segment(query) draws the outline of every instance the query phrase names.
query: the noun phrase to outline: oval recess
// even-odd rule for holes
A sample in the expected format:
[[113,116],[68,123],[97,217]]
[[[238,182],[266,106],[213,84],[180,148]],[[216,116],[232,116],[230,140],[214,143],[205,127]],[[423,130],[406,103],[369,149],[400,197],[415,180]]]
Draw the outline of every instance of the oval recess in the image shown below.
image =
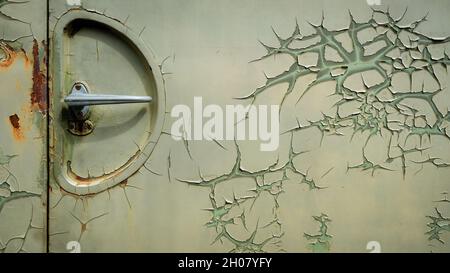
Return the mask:
[[[51,157],[51,166],[53,170],[54,177],[62,188],[71,193],[79,195],[94,194],[105,190],[118,184],[137,172],[149,158],[161,134],[165,116],[165,93],[162,75],[155,60],[155,56],[150,48],[133,32],[128,27],[118,20],[103,15],[94,11],[90,11],[82,9],[72,9],[59,18],[52,34],[51,44],[53,53],[51,56],[51,73],[52,77],[50,94],[51,104],[50,112],[52,120],[57,122],[50,122],[50,131],[53,137],[50,137]],[[63,118],[63,105],[62,101],[70,89],[70,85],[65,80],[65,75],[62,74],[64,63],[65,53],[64,49],[65,43],[64,35],[65,29],[73,22],[79,20],[103,25],[115,32],[114,35],[120,35],[120,38],[125,40],[133,46],[143,58],[150,68],[155,86],[156,94],[152,102],[155,108],[151,133],[145,144],[131,157],[121,166],[110,172],[98,177],[82,177],[74,173],[71,168],[71,161],[65,158],[64,128],[59,121]]]

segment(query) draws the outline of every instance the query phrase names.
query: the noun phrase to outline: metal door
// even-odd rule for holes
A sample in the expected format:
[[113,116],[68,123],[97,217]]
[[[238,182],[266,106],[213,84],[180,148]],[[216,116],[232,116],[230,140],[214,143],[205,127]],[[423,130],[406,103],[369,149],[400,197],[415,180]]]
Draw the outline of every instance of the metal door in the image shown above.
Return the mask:
[[47,215],[46,211],[47,197],[47,92],[47,1],[15,1],[1,0],[0,5],[0,27],[1,31],[0,42],[0,111],[1,115],[0,128],[0,252],[46,252],[47,233],[46,231]]
[[[44,251],[47,245],[49,252],[319,252],[448,252],[450,205],[447,197],[450,154],[448,73],[450,34],[447,2],[369,0],[317,1],[300,0],[190,1],[48,0],[49,101],[41,100],[34,86],[45,89],[46,62],[45,39],[31,39],[24,51],[13,49],[12,37],[2,40],[3,59],[0,77],[6,79],[11,72],[21,76],[16,82],[5,80],[8,92],[2,92],[2,111],[7,118],[2,126],[8,140],[1,139],[0,165],[6,170],[2,190],[0,217],[14,218],[14,208],[25,219],[21,225],[3,220],[0,224],[2,248],[9,251]],[[23,100],[33,107],[33,125],[17,129],[14,124],[24,119],[18,112],[22,104],[10,103],[14,89],[22,86],[28,84]],[[40,9],[45,14],[45,2],[33,1]],[[12,196],[26,197],[9,202]],[[0,6],[7,16],[14,17]]]

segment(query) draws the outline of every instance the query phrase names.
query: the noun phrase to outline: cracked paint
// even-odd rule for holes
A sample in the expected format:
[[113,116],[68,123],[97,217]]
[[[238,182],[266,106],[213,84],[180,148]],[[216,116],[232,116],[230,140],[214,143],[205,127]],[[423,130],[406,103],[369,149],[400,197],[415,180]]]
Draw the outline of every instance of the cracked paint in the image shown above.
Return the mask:
[[[361,151],[362,163],[354,165],[347,164],[347,171],[354,169],[364,171],[368,170],[373,177],[376,170],[385,171],[397,171],[386,166],[394,161],[401,160],[401,171],[404,178],[406,174],[407,162],[422,164],[428,163],[440,168],[450,166],[439,158],[433,157],[419,161],[407,160],[405,155],[413,153],[422,153],[427,147],[406,148],[406,142],[410,136],[429,136],[434,135],[450,139],[442,125],[450,119],[450,112],[441,113],[432,99],[444,90],[433,66],[438,65],[447,69],[450,59],[446,53],[441,59],[432,57],[428,48],[433,45],[448,44],[449,38],[438,39],[429,37],[416,31],[417,27],[426,20],[426,16],[407,26],[400,26],[406,12],[400,18],[393,18],[389,11],[374,10],[370,21],[358,23],[350,12],[350,26],[339,30],[330,30],[324,27],[324,16],[318,25],[310,23],[316,33],[306,36],[302,35],[298,24],[290,36],[283,38],[274,31],[280,46],[275,47],[262,44],[268,53],[255,61],[259,61],[272,56],[286,54],[292,57],[293,63],[288,70],[274,77],[266,77],[266,84],[248,95],[237,99],[251,99],[252,103],[261,95],[275,85],[288,83],[288,87],[281,101],[282,106],[294,90],[294,86],[300,77],[312,74],[316,77],[296,100],[298,104],[315,85],[329,81],[335,81],[335,96],[340,99],[335,103],[336,112],[334,116],[323,114],[323,120],[311,121],[306,125],[300,124],[297,119],[298,126],[288,131],[291,135],[291,144],[287,163],[280,165],[278,161],[266,169],[251,173],[241,167],[241,153],[236,142],[236,161],[231,171],[212,179],[204,179],[199,169],[200,180],[177,180],[196,186],[211,188],[212,219],[206,226],[216,228],[218,235],[214,242],[224,239],[236,244],[231,234],[227,232],[227,225],[235,224],[234,218],[225,218],[233,206],[252,200],[253,205],[263,191],[273,196],[275,210],[278,206],[278,195],[283,192],[283,182],[292,179],[287,175],[287,171],[300,176],[300,183],[308,185],[309,190],[325,189],[317,185],[313,179],[308,178],[308,172],[302,173],[294,163],[294,159],[304,153],[294,151],[292,143],[297,132],[313,127],[318,129],[321,135],[321,144],[325,135],[344,136],[343,128],[352,128],[351,140],[358,133],[369,132]],[[240,177],[252,178],[255,182],[255,188],[248,190],[255,195],[234,198],[233,202],[226,202],[223,207],[217,207],[213,198],[216,185]],[[397,138],[396,146],[401,150],[400,155],[392,156],[388,153],[384,163],[374,163],[364,153],[371,137],[384,133],[390,134],[389,151],[393,137]],[[421,90],[412,90],[408,92],[398,92],[392,85],[392,80],[396,73],[408,73],[411,86],[414,73],[418,71],[426,71],[439,85],[438,90],[425,90],[423,83]],[[420,127],[405,121],[412,116],[415,121],[417,109],[403,102],[409,98],[423,100],[430,106],[436,118],[436,123]],[[320,234],[314,235],[305,234],[306,239],[315,241],[309,244],[313,251],[329,251],[332,236],[327,233],[327,223],[331,221],[326,214],[312,217],[320,223]],[[363,92],[346,87],[344,83],[353,75],[360,75],[364,86]],[[380,83],[370,86],[362,74],[368,71],[375,71],[381,75],[384,80]],[[369,41],[361,42],[357,35],[364,30],[371,29],[375,30],[382,27],[383,31],[379,32]],[[318,57],[315,65],[305,66],[298,62],[300,56],[309,53],[316,53]],[[353,50],[348,51],[335,37],[346,32],[350,35]],[[358,111],[345,116],[340,114],[340,108],[354,101],[359,104]],[[283,179],[268,184],[264,183],[264,175],[273,172],[283,172]],[[409,56],[414,54],[414,61],[409,65],[405,65],[403,57],[394,58],[389,55],[396,50]],[[289,46],[295,41],[309,41],[318,38],[318,42],[303,48],[294,48]],[[367,47],[380,41],[384,42],[385,46],[370,55],[365,53]],[[327,47],[337,51],[340,61],[328,60],[325,53]],[[389,119],[392,109],[404,118],[405,122]],[[389,92],[392,98],[388,100],[380,100],[380,92]],[[380,22],[374,19],[379,14],[386,16],[387,22]],[[405,33],[411,36],[409,43],[398,38]],[[413,67],[414,63],[423,62],[427,64],[421,67]],[[390,129],[393,122],[400,126],[399,130]],[[400,143],[399,135],[404,136],[404,143]],[[343,69],[342,73],[332,73],[337,69]],[[274,212],[274,222],[279,220]],[[187,145],[185,144],[188,154],[192,158]]]
[[[134,176],[107,190],[108,195],[117,191],[123,191],[127,211],[132,214],[140,202],[127,194],[126,188],[131,187],[145,191],[146,187],[161,190],[157,183],[164,179],[172,188],[175,180],[203,193],[210,205],[203,210],[208,217],[203,226],[214,234],[210,244],[226,246],[230,252],[259,252],[284,250],[282,242],[287,224],[281,220],[280,211],[286,205],[280,200],[290,185],[298,185],[307,193],[299,198],[327,193],[338,189],[334,184],[327,184],[325,176],[339,172],[339,167],[325,165],[325,171],[316,176],[312,165],[318,162],[304,163],[315,151],[298,146],[300,133],[312,128],[320,138],[320,147],[327,139],[348,137],[353,145],[351,152],[359,156],[357,161],[345,162],[347,175],[362,172],[371,178],[400,176],[405,180],[411,169],[418,169],[414,175],[420,173],[428,164],[444,170],[450,163],[431,152],[436,138],[449,140],[446,125],[450,120],[450,115],[437,106],[437,97],[445,94],[446,86],[438,70],[447,69],[450,59],[446,53],[439,57],[433,55],[432,46],[445,46],[450,42],[448,38],[432,38],[418,31],[418,27],[426,21],[426,17],[405,25],[402,21],[407,12],[397,18],[387,11],[373,9],[371,18],[365,21],[359,21],[350,13],[348,26],[337,30],[325,28],[324,16],[319,24],[310,24],[314,34],[303,35],[298,23],[291,35],[284,38],[274,30],[279,45],[271,46],[261,43],[268,53],[253,62],[259,62],[270,57],[286,55],[291,58],[289,69],[273,77],[266,76],[265,84],[238,100],[249,100],[254,103],[268,93],[281,90],[272,87],[286,84],[287,90],[282,94],[280,112],[292,101],[297,106],[309,98],[319,84],[333,82],[334,89],[331,97],[336,99],[332,113],[324,110],[322,117],[305,122],[296,117],[297,125],[285,132],[289,145],[286,158],[280,157],[261,169],[251,171],[245,168],[241,144],[235,141],[234,148],[213,140],[225,152],[235,155],[231,169],[221,173],[211,174],[197,163],[204,159],[196,158],[196,143],[183,139],[181,148],[186,150],[186,157],[197,166],[197,176],[184,176],[178,174],[177,158],[178,152],[175,145],[168,147],[161,157],[146,162],[143,166],[152,175],[136,172],[145,177],[148,186],[135,186],[132,181],[143,181]],[[301,232],[308,242],[308,248],[314,252],[327,252],[331,250],[332,238],[339,235],[334,228],[338,221],[333,224],[333,236],[328,233],[331,219],[323,213],[312,218],[320,225],[317,233]],[[83,212],[90,211],[87,200],[95,200],[96,195],[78,196],[64,192],[61,188],[61,197],[52,208],[64,207],[62,200],[67,196],[76,201],[73,210],[69,212],[80,224],[80,239],[88,228],[87,221],[81,221],[75,212],[78,200],[83,200]],[[440,240],[442,234],[448,230],[448,219],[436,208],[436,216],[428,216],[429,240]],[[233,191],[231,199],[222,196],[218,187],[239,179],[250,181],[252,186],[243,194]],[[368,150],[375,145],[370,141],[381,136],[389,141],[379,149],[385,151],[383,160],[374,160]],[[414,89],[413,80],[420,73],[425,73],[437,84],[435,90],[424,84]],[[395,76],[404,72],[409,79],[408,88],[399,88],[393,84]],[[305,76],[313,76],[312,81],[301,91],[295,88],[297,81]],[[315,53],[318,60],[313,64],[303,64],[300,57],[309,53]],[[411,99],[423,102],[431,109],[431,115],[423,114],[421,108],[411,103]],[[353,88],[346,83],[355,75],[362,81],[362,89]],[[362,40],[357,34],[366,30],[375,30],[376,35],[368,40]],[[349,34],[351,50],[335,37],[342,34]],[[381,75],[382,81],[374,84],[367,74],[370,70]],[[151,29],[141,25],[137,31],[144,38],[150,36]],[[301,47],[290,46],[295,42],[306,42],[314,40],[314,44]],[[112,220],[113,215],[99,214],[100,210],[97,206],[92,214]],[[313,205],[337,218],[336,214],[326,209],[318,201]],[[259,216],[268,213],[271,218],[260,225]],[[357,106],[347,114],[343,109],[353,103]],[[105,13],[82,7],[91,12],[113,18]],[[377,43],[384,45],[374,51],[370,47]],[[420,144],[411,143],[411,139],[420,139]],[[376,16],[385,16],[385,22],[378,20]],[[175,207],[176,199],[166,203]],[[64,231],[51,233],[55,235],[69,233]],[[275,179],[266,178],[272,175],[280,175]],[[331,48],[334,52],[330,58],[328,52]],[[362,139],[362,147],[355,144]],[[165,137],[170,138],[169,133],[162,133]],[[257,217],[256,224],[250,220]],[[260,200],[264,205],[258,207]],[[288,208],[293,212],[297,208]],[[160,70],[165,59],[161,63]]]
[[8,175],[0,181],[1,182],[0,185],[4,183],[8,185],[12,185],[10,184],[13,183],[17,184],[17,179],[15,175],[9,170],[9,166],[10,162],[13,158],[17,157],[17,155],[9,155],[4,153],[2,148],[0,146],[0,167],[7,172]]
[[331,243],[332,236],[328,234],[328,225],[331,221],[327,214],[321,213],[321,215],[317,216],[313,216],[314,220],[319,223],[319,232],[316,234],[311,235],[313,234],[304,233],[304,237],[309,241],[313,241],[308,244],[308,248],[309,248],[314,252],[328,252],[330,251]]
[[[46,166],[45,157],[46,121],[39,113],[35,114],[29,105],[35,103],[36,107],[46,107],[41,98],[46,98],[46,73],[44,55],[41,49],[37,57],[29,58],[33,53],[33,42],[40,38],[46,38],[42,34],[45,27],[45,3],[38,1],[16,1],[0,0],[0,24],[5,25],[0,42],[0,77],[2,77],[2,107],[6,126],[0,129],[4,133],[0,145],[0,252],[40,252],[45,251],[46,240],[45,211],[46,202],[43,193],[46,188]],[[40,101],[30,102],[30,96],[33,86],[41,93]],[[33,17],[25,12],[33,9]],[[33,85],[33,77],[37,80],[38,85]],[[33,74],[32,67],[40,71]],[[36,23],[37,18],[42,23]],[[12,134],[7,133],[11,130]]]
[[91,218],[87,220],[82,220],[77,216],[71,213],[72,217],[73,217],[79,222],[80,226],[80,234],[77,240],[79,242],[81,242],[82,237],[85,232],[86,232],[88,228],[88,224],[93,221],[98,219],[108,214],[109,213],[104,213],[97,216]]
[[11,124],[14,137],[17,140],[23,140],[24,138],[23,132],[21,131],[20,120],[19,116],[16,114],[9,116],[9,120]]
[[5,204],[13,200],[22,198],[33,197],[39,197],[40,195],[26,191],[14,190],[11,189],[11,185],[17,186],[17,179],[15,175],[8,169],[10,163],[13,158],[17,157],[17,155],[8,155],[4,153],[0,146],[0,167],[4,170],[6,170],[8,174],[6,178],[2,179],[0,182],[0,187],[7,190],[9,192],[8,196],[0,196],[0,214]]
[[29,60],[27,55],[25,51],[20,44],[16,41],[9,41],[0,39],[0,70],[4,70],[8,68],[15,62],[17,58],[23,58],[25,61],[25,65],[28,66],[29,64]]
[[[17,156],[15,155],[7,155],[3,153],[0,146],[0,167],[8,172],[8,176],[0,181],[0,187],[2,194],[0,194],[0,216],[4,208],[8,203],[17,200],[21,199],[36,198],[41,198],[40,194],[30,192],[21,190],[15,190],[11,188],[11,184],[17,187],[17,179],[15,175],[9,171],[8,166],[11,160]],[[33,206],[31,206],[31,215],[29,218],[29,223],[24,234],[16,236],[10,238],[4,242],[1,241],[1,235],[0,238],[0,252],[4,252],[7,248],[10,243],[16,240],[20,240],[19,245],[18,252],[22,252],[28,234],[31,229],[38,229],[43,230],[43,227],[37,227],[32,224],[33,215]]]
[[[443,125],[450,117],[450,112],[441,113],[432,99],[444,90],[435,70],[434,65],[442,66],[446,71],[450,60],[446,52],[442,58],[433,58],[428,50],[429,46],[448,44],[450,38],[443,38],[439,39],[428,37],[416,31],[417,27],[427,19],[425,17],[408,26],[401,26],[399,22],[405,17],[406,11],[400,18],[393,18],[390,13],[379,10],[373,10],[372,17],[368,22],[356,22],[350,12],[350,25],[346,28],[334,31],[329,30],[324,27],[323,21],[317,25],[311,24],[316,33],[304,37],[297,25],[292,35],[284,39],[274,32],[281,46],[270,47],[263,44],[268,53],[258,60],[279,54],[287,54],[293,58],[294,62],[289,70],[273,78],[267,78],[266,84],[245,97],[254,99],[270,87],[282,83],[288,83],[289,85],[281,104],[291,92],[296,82],[301,76],[312,74],[317,75],[315,79],[298,98],[297,103],[316,85],[328,81],[334,81],[336,85],[334,95],[340,99],[335,103],[336,109],[335,117],[324,114],[323,120],[313,121],[306,125],[298,124],[296,128],[289,130],[296,132],[312,127],[318,128],[323,138],[325,132],[329,135],[343,135],[342,128],[349,127],[353,129],[352,139],[356,133],[370,132],[362,152],[363,162],[359,165],[348,167],[352,169],[370,170],[373,176],[375,169],[386,170],[391,170],[380,164],[373,164],[364,154],[364,150],[372,136],[379,135],[386,133],[393,137],[405,136],[404,144],[399,147],[403,150],[409,137],[416,136],[422,137],[435,135],[450,139]],[[408,73],[411,86],[413,74],[419,71],[426,71],[439,85],[438,90],[425,90],[422,84],[422,90],[411,90],[411,92],[400,92],[392,86],[393,77],[399,73]],[[406,122],[407,118],[411,116],[416,120],[417,109],[403,103],[408,98],[423,100],[430,106],[437,120],[434,124],[427,124],[424,128]],[[362,93],[358,90],[352,90],[344,85],[345,81],[353,75],[361,75],[365,89]],[[317,65],[305,67],[297,62],[298,57],[308,53],[318,53]],[[374,70],[384,78],[383,82],[369,86],[366,82],[362,72]],[[414,54],[414,62],[408,67],[397,65],[397,61],[403,61],[402,57],[395,58],[390,56],[391,52],[399,51],[409,56]],[[369,29],[375,30],[380,27],[384,28],[371,40],[363,43],[358,40],[357,33]],[[335,37],[345,32],[349,34],[352,42],[353,50],[349,53]],[[360,104],[358,112],[345,116],[340,115],[340,108],[351,102],[356,102]],[[364,55],[365,47],[383,40],[385,47],[370,55]],[[319,37],[319,42],[304,48],[290,48],[290,44],[295,41],[308,41]],[[335,49],[341,58],[340,62],[327,60],[324,53],[327,47]],[[405,122],[389,119],[388,109],[393,110],[404,118]],[[394,160],[402,158],[403,172],[406,170],[405,161],[401,155],[395,158],[389,157],[385,161],[390,163]],[[389,20],[385,23],[379,22],[373,18],[378,14],[384,15]],[[381,92],[389,92],[392,98],[388,100],[382,100],[379,96]],[[411,36],[409,43],[398,38],[405,33]],[[336,75],[330,72],[338,68],[343,68],[346,72]],[[424,62],[428,65],[420,67],[413,67],[414,63]],[[406,153],[419,152],[424,148],[419,147]],[[393,124],[399,125],[400,129],[396,130],[392,129]],[[447,165],[441,163],[441,168]]]
[[16,56],[16,53],[13,48],[9,45],[3,42],[1,42],[0,45],[0,47],[2,51],[2,57],[0,63],[0,67],[4,68],[7,67],[8,67],[13,63]]
[[432,221],[426,225],[430,229],[425,234],[429,236],[427,240],[431,241],[435,240],[442,244],[446,243],[441,239],[442,233],[446,233],[450,232],[450,218],[446,217],[444,217],[440,211],[436,207],[435,210],[435,215],[426,216]]
[[31,207],[31,213],[29,219],[28,224],[24,233],[15,236],[10,238],[5,242],[0,242],[0,253],[6,251],[10,244],[11,245],[14,241],[19,241],[19,243],[15,248],[15,252],[21,253],[25,253],[29,252],[25,249],[25,243],[28,237],[29,237],[29,233],[33,230],[39,230],[42,232],[44,229],[44,227],[36,226],[33,222],[34,210],[32,204]]
[[113,171],[106,173],[105,171],[102,175],[98,176],[92,176],[88,174],[88,176],[87,177],[83,177],[79,175],[78,175],[72,170],[71,165],[71,161],[67,161],[67,175],[75,180],[78,185],[89,185],[100,182],[106,179],[111,178],[124,171],[128,166],[130,164],[140,155],[141,151],[142,150],[138,150],[127,162],[117,169]]
[[46,113],[47,109],[47,92],[46,73],[46,69],[45,67],[46,63],[45,58],[46,60],[45,51],[46,53],[45,47],[45,43],[43,53],[40,52],[39,45],[35,38],[33,41],[33,52],[32,50],[33,58],[33,77],[32,75],[33,83],[31,97],[31,102],[32,106],[37,106],[38,110],[42,112],[42,113]]

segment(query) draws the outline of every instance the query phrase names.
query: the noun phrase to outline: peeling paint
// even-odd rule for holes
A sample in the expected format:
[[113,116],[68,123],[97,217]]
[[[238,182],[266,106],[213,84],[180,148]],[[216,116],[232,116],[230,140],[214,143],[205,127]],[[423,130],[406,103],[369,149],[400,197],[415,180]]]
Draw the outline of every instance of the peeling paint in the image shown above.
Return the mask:
[[[1,218],[0,235],[0,252],[44,252],[47,242],[45,234],[46,227],[45,216],[45,207],[46,169],[45,151],[46,135],[46,119],[34,119],[38,117],[32,113],[35,102],[36,108],[44,106],[41,98],[46,96],[45,80],[46,76],[46,61],[43,52],[38,53],[36,69],[40,71],[33,74],[32,67],[31,50],[33,46],[32,39],[45,39],[45,35],[46,19],[46,3],[42,1],[22,1],[0,0],[0,23],[3,27],[3,32],[0,41],[0,75],[2,79],[1,102],[5,121],[3,129],[4,136],[0,142],[0,187],[0,214]],[[30,98],[32,80],[39,82],[36,86],[43,95],[38,101],[30,103]],[[12,137],[9,137],[9,127],[12,131]]]
[[332,221],[331,220],[326,214],[322,213],[321,215],[317,216],[313,216],[313,219],[320,224],[319,231],[317,234],[313,234],[313,235],[306,233],[304,233],[304,237],[309,241],[313,241],[308,244],[308,248],[309,248],[314,252],[328,252],[330,251],[331,243],[332,236],[328,234],[328,223]]
[[3,180],[0,181],[0,188],[10,193],[4,196],[0,194],[0,215],[6,203],[19,199],[33,197],[40,197],[40,195],[38,194],[26,191],[16,190],[12,189],[10,185],[18,186],[16,177],[8,168],[9,165],[12,159],[18,155],[9,155],[4,153],[0,146],[0,167],[8,172],[8,176]]
[[24,59],[25,67],[28,67],[29,63],[30,63],[27,55],[23,48],[19,47],[13,46],[9,43],[6,41],[0,40],[0,69],[3,70],[8,68],[15,62],[17,58],[22,58]]
[[449,233],[450,231],[450,218],[443,216],[441,212],[436,207],[435,209],[435,216],[433,215],[426,216],[431,220],[431,222],[427,224],[427,225],[429,229],[425,234],[429,236],[427,240],[431,241],[435,240],[442,244],[446,244],[445,243],[441,237],[443,233]]
[[2,51],[2,57],[0,60],[0,67],[4,68],[8,67],[13,63],[15,58],[17,54],[16,53],[12,47],[5,43],[1,42],[0,44],[0,48]]
[[80,224],[80,234],[77,241],[80,242],[84,233],[86,232],[88,228],[88,224],[93,221],[102,217],[108,214],[109,213],[104,213],[100,215],[94,217],[85,221],[81,220],[80,218],[75,215],[71,213],[71,214]]
[[[282,200],[278,202],[280,195],[284,193],[284,182],[290,181],[307,190],[313,201],[316,196],[330,193],[327,185],[334,188],[335,184],[323,185],[320,179],[333,170],[334,165],[319,178],[309,173],[309,167],[302,164],[302,155],[308,156],[311,151],[294,149],[294,143],[299,133],[310,128],[318,131],[321,137],[320,147],[325,136],[341,137],[349,133],[350,141],[363,139],[364,145],[354,150],[360,158],[356,163],[347,162],[347,172],[366,172],[372,177],[378,175],[401,174],[404,179],[411,166],[433,165],[438,168],[446,168],[450,165],[437,156],[422,155],[429,147],[422,146],[422,138],[436,136],[447,138],[444,124],[450,120],[450,113],[440,113],[433,99],[445,89],[435,70],[439,65],[447,69],[450,60],[446,53],[441,57],[432,57],[429,48],[434,45],[444,45],[450,42],[449,38],[437,39],[429,37],[415,30],[427,18],[420,19],[408,25],[399,22],[405,17],[395,18],[387,11],[374,10],[372,18],[358,23],[351,13],[349,26],[335,31],[325,28],[323,17],[320,24],[311,24],[314,34],[304,36],[297,25],[292,35],[284,38],[274,31],[280,45],[274,46],[263,45],[268,53],[256,61],[284,54],[292,57],[292,66],[286,71],[274,77],[266,77],[266,83],[249,95],[241,98],[254,100],[275,85],[287,84],[287,91],[280,104],[288,100],[288,95],[299,95],[298,104],[307,98],[304,94],[315,91],[314,86],[329,81],[336,82],[335,97],[339,99],[334,106],[338,109],[335,114],[325,114],[318,120],[311,120],[304,124],[297,120],[297,126],[286,132],[290,137],[290,145],[286,161],[278,160],[258,171],[248,171],[243,166],[240,148],[235,141],[235,160],[231,171],[204,177],[199,164],[197,176],[193,179],[177,178],[174,147],[170,147],[164,156],[158,159],[166,164],[166,169],[158,173],[143,165],[148,171],[169,181],[175,179],[190,186],[205,188],[208,194],[210,207],[205,210],[209,218],[205,222],[205,227],[215,232],[212,244],[220,242],[229,247],[231,252],[265,252],[269,244],[274,244],[280,252],[285,227],[279,217],[279,211]],[[391,85],[393,74],[406,73],[412,80],[413,72],[424,71],[433,78],[440,87],[436,90],[412,90],[408,92],[399,92]],[[331,220],[325,213],[312,217],[319,227],[315,233],[301,231],[308,242],[307,247],[314,252],[327,252],[331,250],[332,237],[338,234],[330,235],[329,228]],[[237,179],[249,179],[253,186],[247,189],[248,195],[235,194],[229,199],[218,194],[217,186]],[[386,134],[389,141],[385,158],[376,163],[365,149],[372,145],[368,140]],[[436,124],[426,121],[425,127],[416,126],[415,119],[420,118],[419,109],[406,102],[408,98],[418,99],[430,106],[437,120]],[[433,221],[428,224],[430,240],[441,240],[440,235],[448,230],[448,220],[436,208],[437,216],[426,216]],[[422,67],[414,67],[406,64],[402,57],[392,57],[388,54],[397,49],[410,55],[415,55],[417,60],[427,63]],[[361,42],[357,32],[374,28],[384,28],[373,41]],[[313,82],[300,94],[295,94],[294,86],[300,77],[314,75]],[[312,52],[319,54],[317,65],[307,67],[298,62],[299,56]],[[353,75],[361,75],[364,91],[349,88],[344,85],[345,80]],[[370,85],[362,73],[370,70],[377,71],[385,78],[382,83]],[[69,175],[83,185],[99,182],[104,177],[80,177],[73,173],[68,162]],[[378,41],[384,41],[387,46],[371,55],[364,55],[367,45]],[[348,50],[334,37],[343,33],[350,34],[353,51]],[[311,46],[296,48],[290,46],[293,41],[305,41],[319,37],[319,42]],[[359,103],[356,111],[345,116],[338,111],[351,102]],[[328,45],[337,52],[342,61],[328,60],[324,51]],[[248,219],[267,214],[273,218],[263,225],[251,223]],[[184,147],[191,160],[195,161],[195,146],[184,140]],[[419,136],[421,141],[419,146],[411,148],[405,143],[409,136]],[[127,179],[117,185],[123,190],[130,209],[133,200],[129,199],[125,188],[130,187]],[[255,203],[264,196],[269,198],[260,212],[253,210]],[[87,222],[72,214],[80,224],[80,240],[87,227]],[[62,191],[62,195],[54,207],[67,195],[84,202],[85,198]],[[283,176],[279,180],[269,181],[264,177],[279,173]],[[393,99],[382,100],[380,94],[385,89]],[[404,32],[410,37],[410,45],[398,37]],[[381,14],[387,17],[386,23],[376,21],[374,17]],[[390,119],[390,110],[402,117],[398,120]],[[325,212],[324,204],[317,202],[312,205]],[[264,228],[271,228],[272,233],[265,232]],[[404,143],[398,139],[400,135],[404,136]],[[386,72],[386,65],[394,71]],[[343,72],[338,74],[334,72],[339,69]],[[401,129],[392,129],[398,124]],[[226,150],[218,141],[214,142]],[[392,40],[387,33],[395,36]],[[96,196],[88,194],[89,199]]]
[[71,166],[72,162],[70,161],[67,162],[67,175],[78,185],[91,185],[96,183],[100,183],[105,180],[116,176],[126,169],[129,165],[130,164],[140,156],[141,152],[139,149],[134,155],[127,160],[127,162],[117,169],[113,171],[106,173],[106,171],[103,175],[97,176],[92,176],[88,175],[88,177],[83,177],[79,175],[78,175],[73,171]]
[[81,0],[66,0],[67,5],[72,6],[81,6]]
[[[421,141],[424,136],[441,136],[450,141],[450,137],[446,134],[445,123],[450,120],[450,110],[443,114],[439,111],[434,98],[445,90],[441,79],[437,76],[436,67],[440,66],[447,70],[450,60],[446,52],[442,58],[433,57],[429,51],[432,46],[449,44],[450,38],[432,38],[418,32],[417,27],[426,20],[426,16],[407,26],[402,26],[400,22],[405,16],[407,11],[399,18],[393,18],[390,12],[373,9],[372,18],[366,22],[357,22],[351,13],[349,27],[338,30],[330,30],[325,27],[323,15],[320,24],[310,24],[316,32],[303,37],[298,24],[292,34],[284,39],[273,31],[280,45],[273,47],[262,44],[268,53],[255,61],[278,55],[286,54],[292,57],[293,63],[288,70],[274,77],[266,77],[266,84],[240,99],[255,99],[275,85],[288,83],[288,88],[281,102],[281,106],[293,91],[298,78],[308,75],[316,75],[316,77],[299,96],[297,105],[315,85],[329,81],[335,81],[334,95],[341,99],[333,105],[337,108],[335,116],[323,114],[323,119],[305,124],[300,124],[287,132],[297,132],[311,128],[317,128],[320,132],[323,140],[324,134],[342,136],[344,128],[353,128],[352,140],[356,133],[369,133],[362,151],[362,164],[347,167],[351,169],[370,170],[373,177],[375,170],[395,171],[386,166],[396,160],[401,160],[403,177],[406,175],[406,166],[405,154],[423,151],[423,146],[407,151],[406,142],[410,136],[419,136]],[[404,144],[399,143],[395,144],[403,151],[402,155],[394,157],[388,156],[383,164],[374,164],[365,154],[365,149],[371,138],[377,135],[381,136],[383,130],[393,137],[405,136]],[[420,71],[426,72],[438,85],[438,90],[426,90],[422,84],[422,90],[406,92],[397,90],[392,86],[393,76],[402,73],[407,73],[412,89],[413,74]],[[405,103],[406,99],[418,99],[428,104],[437,120],[434,124],[428,124],[424,127],[419,127],[414,123],[407,123],[408,118],[414,121],[418,118],[418,109]],[[373,39],[362,43],[356,35],[362,31],[385,27],[385,32],[377,33]],[[350,89],[343,84],[353,75],[360,75],[364,86],[364,91]],[[373,85],[368,84],[362,73],[369,71],[377,71],[384,80],[380,83]],[[309,53],[318,53],[317,63],[312,66],[305,66],[298,62],[299,57]],[[351,39],[353,50],[349,52],[335,37],[346,31]],[[340,113],[340,109],[351,102],[356,102],[360,105],[357,112],[345,116]],[[415,54],[414,61],[411,65],[406,65],[402,57],[397,58],[389,55],[396,50],[409,55]],[[380,41],[384,42],[385,46],[373,54],[366,54],[367,46]],[[342,61],[328,60],[325,53],[326,47],[334,48]],[[318,42],[302,48],[292,48],[291,44],[296,41],[309,41],[318,38]],[[390,108],[402,116],[404,121],[390,119]],[[387,91],[393,98],[387,100],[379,99],[382,91]],[[379,22],[374,19],[376,14],[387,17],[387,22]],[[411,36],[409,43],[399,38],[403,33]],[[426,160],[418,162],[411,161],[418,164],[429,163],[436,165],[436,160]],[[343,73],[337,74],[331,73],[336,69],[343,69]],[[427,64],[421,67],[414,64],[421,62]],[[450,164],[444,163],[438,167],[446,167]],[[401,129],[392,129],[396,124]]]
[[15,192],[11,192],[10,196],[6,197],[4,197],[0,196],[0,213],[4,207],[5,204],[9,202],[17,199],[33,197],[39,197],[41,196],[37,194],[24,191],[13,191]]

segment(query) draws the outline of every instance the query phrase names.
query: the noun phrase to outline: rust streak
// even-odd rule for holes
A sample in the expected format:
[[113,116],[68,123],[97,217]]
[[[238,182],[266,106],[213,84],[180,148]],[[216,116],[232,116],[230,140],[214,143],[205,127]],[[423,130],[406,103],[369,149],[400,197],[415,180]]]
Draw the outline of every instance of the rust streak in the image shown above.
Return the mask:
[[11,46],[5,43],[1,42],[0,44],[0,48],[3,52],[3,57],[0,61],[0,67],[2,68],[6,68],[10,66],[14,61],[17,55],[17,54]]
[[21,131],[20,120],[19,116],[16,114],[9,116],[9,120],[12,126],[13,134],[14,138],[17,140],[23,140],[24,138],[23,132]]
[[[45,114],[47,107],[47,98],[46,94],[47,84],[46,80],[45,65],[43,65],[44,68],[41,68],[41,63],[39,51],[39,46],[37,40],[33,40],[33,52],[32,50],[33,58],[33,83],[31,97],[31,102],[32,106],[37,106],[39,111]],[[44,55],[43,60],[44,64],[46,58]],[[43,51],[46,52],[46,50]]]

